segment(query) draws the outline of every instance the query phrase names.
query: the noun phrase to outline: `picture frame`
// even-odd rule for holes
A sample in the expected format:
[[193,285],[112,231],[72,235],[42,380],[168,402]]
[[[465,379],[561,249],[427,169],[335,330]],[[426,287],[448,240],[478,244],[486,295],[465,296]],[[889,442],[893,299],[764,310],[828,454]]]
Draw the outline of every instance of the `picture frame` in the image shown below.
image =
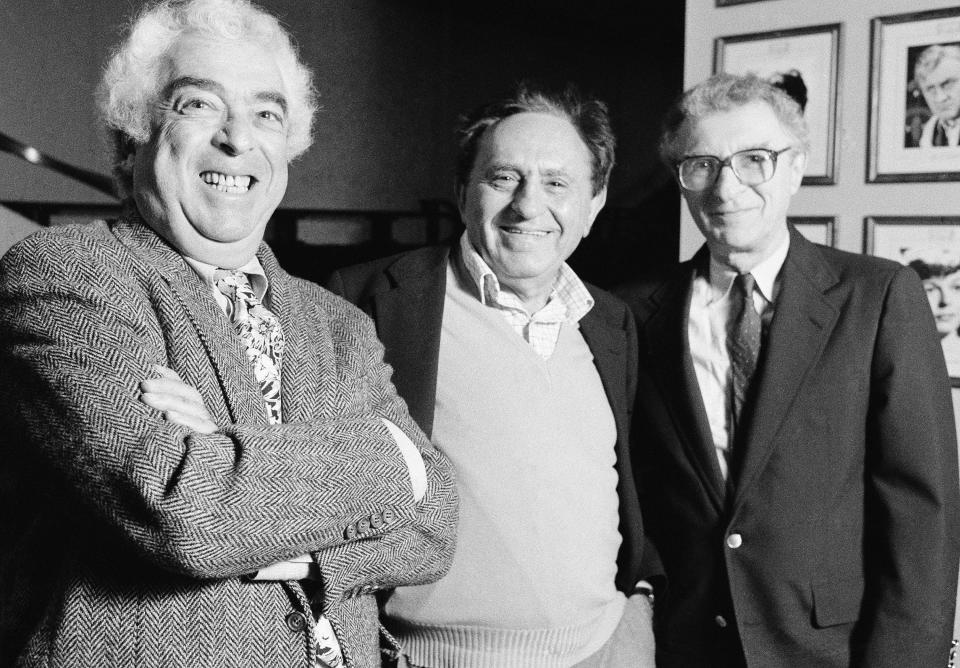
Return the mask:
[[716,7],[720,7],[751,3],[763,1],[764,0],[716,0]]
[[836,183],[836,132],[839,98],[839,68],[841,36],[841,24],[835,23],[797,28],[715,38],[713,73],[726,72],[734,74],[754,73],[765,79],[785,77],[798,87],[806,101],[804,113],[809,127],[811,148],[802,185],[830,185]]
[[[960,7],[874,18],[871,23],[870,95],[867,183],[945,181],[960,180],[960,126],[948,131],[938,130],[935,116],[952,118],[960,124],[960,84],[954,84],[949,92],[945,88],[960,70]],[[945,139],[947,146],[933,145]]]
[[894,260],[915,269],[923,283],[938,330],[952,386],[960,388],[960,276],[960,217],[890,216],[871,216],[864,219],[864,251],[869,254]]
[[835,217],[827,216],[788,216],[787,221],[796,227],[806,239],[815,243],[827,246],[834,247],[836,242],[835,227]]

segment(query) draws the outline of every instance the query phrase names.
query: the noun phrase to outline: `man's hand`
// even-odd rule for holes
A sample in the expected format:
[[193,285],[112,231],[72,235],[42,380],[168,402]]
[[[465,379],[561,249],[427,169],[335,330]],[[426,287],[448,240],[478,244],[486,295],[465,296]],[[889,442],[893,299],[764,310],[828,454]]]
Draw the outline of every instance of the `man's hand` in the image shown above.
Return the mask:
[[[154,370],[160,377],[143,380],[140,385],[141,393],[140,400],[147,405],[162,412],[166,420],[201,433],[214,433],[218,428],[210,417],[197,390],[181,380],[176,372],[160,365],[154,365]],[[250,577],[255,580],[295,580],[304,579],[311,576],[312,559],[308,554],[290,560],[275,563],[260,570]]]
[[159,365],[154,365],[154,370],[160,377],[146,379],[140,383],[141,394],[139,398],[145,404],[163,413],[166,420],[201,433],[211,434],[217,430],[217,426],[212,420],[204,405],[202,398],[197,390],[183,382],[174,370]]

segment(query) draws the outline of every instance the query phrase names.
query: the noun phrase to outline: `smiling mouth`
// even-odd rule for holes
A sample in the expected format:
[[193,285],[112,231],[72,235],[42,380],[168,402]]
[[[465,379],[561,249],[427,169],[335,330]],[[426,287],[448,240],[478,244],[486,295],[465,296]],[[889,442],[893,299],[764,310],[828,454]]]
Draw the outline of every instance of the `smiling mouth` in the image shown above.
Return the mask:
[[551,232],[544,230],[536,230],[518,227],[508,226],[501,226],[501,230],[507,233],[511,234],[527,236],[542,237],[547,236]]
[[210,171],[205,171],[200,173],[200,178],[207,184],[221,192],[240,194],[248,192],[251,186],[258,182],[255,178],[249,175],[230,175],[218,172]]

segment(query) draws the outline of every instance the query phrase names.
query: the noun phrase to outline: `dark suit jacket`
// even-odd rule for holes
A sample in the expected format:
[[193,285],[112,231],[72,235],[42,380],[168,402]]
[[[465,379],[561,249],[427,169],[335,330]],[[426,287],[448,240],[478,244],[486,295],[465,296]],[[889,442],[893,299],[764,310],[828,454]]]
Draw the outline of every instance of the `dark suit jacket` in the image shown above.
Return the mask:
[[[394,390],[369,318],[334,294],[284,273],[266,245],[257,253],[270,282],[271,306],[283,325],[285,344],[283,372],[284,425],[268,425],[263,400],[240,340],[212,296],[183,258],[140,221],[46,229],[15,246],[0,263],[0,455],[0,666],[249,666],[285,668],[313,666],[313,614],[298,582],[249,582],[242,576],[274,562],[310,552],[322,576],[321,603],[342,644],[347,666],[380,666],[375,589],[435,580],[446,571],[453,554],[456,493],[451,467],[414,424]],[[203,435],[172,423],[138,400],[140,381],[151,376],[154,363],[169,366],[198,391],[219,430]],[[418,444],[426,466],[429,491],[419,503],[413,501],[407,467],[381,417],[392,421]]]
[[955,431],[948,379],[930,311],[915,272],[896,263],[813,245],[792,229],[790,249],[780,275],[781,287],[755,379],[745,438],[734,445],[738,484],[729,494],[721,478],[687,342],[690,285],[697,265],[708,260],[705,247],[693,260],[620,291],[637,316],[640,356],[635,431],[643,455],[636,460],[647,529],[658,547],[671,587],[655,606],[659,666],[691,668],[719,665],[741,645],[749,667],[944,666],[951,636],[958,562],[957,539],[958,487]]
[[[386,347],[385,360],[394,367],[393,380],[401,397],[406,400],[411,414],[429,436],[432,432],[441,328],[448,261],[451,249],[444,246],[426,248],[338,271],[331,276],[328,287],[359,306],[374,318],[378,335]],[[640,578],[655,579],[661,573],[655,549],[646,545],[633,475],[629,439],[630,413],[635,392],[636,342],[632,319],[624,304],[607,293],[588,285],[596,304],[580,322],[581,332],[592,352],[617,424],[616,450],[620,507],[620,532],[623,539],[618,557],[617,588],[629,595]]]

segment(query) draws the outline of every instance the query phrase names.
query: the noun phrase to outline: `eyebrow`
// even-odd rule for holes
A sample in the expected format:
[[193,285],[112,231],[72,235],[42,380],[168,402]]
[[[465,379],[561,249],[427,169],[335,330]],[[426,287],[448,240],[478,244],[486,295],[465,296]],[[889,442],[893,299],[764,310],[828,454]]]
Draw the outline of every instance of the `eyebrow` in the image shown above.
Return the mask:
[[[520,173],[525,172],[519,165],[509,162],[493,163],[487,166],[483,173],[486,177],[501,171],[510,171]],[[569,171],[562,168],[549,168],[540,173],[540,176],[547,177],[569,177]]]
[[[168,83],[163,92],[163,97],[168,98],[175,91],[182,88],[192,87],[213,92],[221,95],[223,91],[223,86],[215,80],[191,76],[183,76],[175,79]],[[256,100],[270,102],[278,104],[286,115],[288,109],[288,105],[286,97],[279,91],[266,90],[257,92],[254,97]]]

